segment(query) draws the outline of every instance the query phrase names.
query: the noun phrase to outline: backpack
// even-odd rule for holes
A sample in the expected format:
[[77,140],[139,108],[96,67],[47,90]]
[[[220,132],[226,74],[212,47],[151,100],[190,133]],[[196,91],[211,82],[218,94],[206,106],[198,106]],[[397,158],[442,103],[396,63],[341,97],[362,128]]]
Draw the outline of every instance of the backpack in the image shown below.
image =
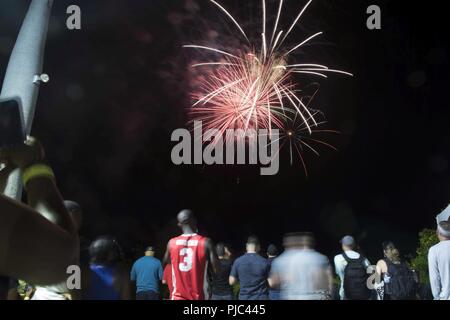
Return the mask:
[[386,258],[385,261],[387,265],[387,272],[390,278],[389,282],[385,284],[385,290],[386,292],[392,300],[406,300],[413,299],[416,294],[417,286],[416,277],[414,273],[404,261],[401,261],[400,264],[394,264],[393,262]]
[[362,255],[357,259],[350,259],[345,252],[342,254],[347,263],[344,273],[344,281],[343,285],[346,299],[353,300],[367,300],[371,297],[371,292],[367,285],[367,281],[369,276],[367,272],[366,268],[364,264],[365,259]]

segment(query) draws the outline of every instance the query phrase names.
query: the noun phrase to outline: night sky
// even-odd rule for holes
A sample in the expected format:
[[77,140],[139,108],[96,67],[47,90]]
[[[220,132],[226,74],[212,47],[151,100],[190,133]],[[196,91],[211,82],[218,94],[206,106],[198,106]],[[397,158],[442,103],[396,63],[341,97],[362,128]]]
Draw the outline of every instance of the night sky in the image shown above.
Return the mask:
[[[327,79],[300,77],[297,82],[306,86],[315,81],[321,88],[311,107],[325,111],[329,128],[339,130],[342,134],[325,136],[339,151],[319,147],[321,157],[306,152],[307,178],[298,158],[291,167],[287,150],[282,153],[279,175],[271,177],[260,176],[258,166],[174,166],[170,160],[172,130],[186,127],[193,73],[188,69],[191,62],[214,57],[180,48],[183,44],[196,43],[221,46],[224,50],[240,44],[237,31],[218,10],[206,0],[55,0],[46,52],[44,71],[50,75],[52,81],[41,88],[33,134],[43,141],[64,197],[78,202],[85,208],[85,223],[81,232],[89,238],[104,234],[115,235],[127,250],[138,244],[156,244],[161,250],[168,239],[178,233],[174,218],[180,209],[193,208],[197,213],[200,231],[218,241],[230,242],[236,250],[242,250],[244,239],[251,233],[258,235],[266,246],[270,241],[280,244],[283,233],[293,231],[313,231],[317,236],[320,250],[330,255],[338,251],[338,239],[348,232],[356,236],[365,252],[373,259],[381,257],[381,241],[393,239],[404,253],[414,253],[419,230],[434,226],[434,218],[450,201],[449,56],[446,14],[441,1],[415,2],[380,0],[315,0],[291,35],[289,45],[297,44],[313,33],[324,31],[325,35],[292,58],[297,63],[304,61],[323,64],[355,73],[354,79],[333,74]],[[0,0],[0,74],[2,78],[29,0]],[[243,25],[252,39],[259,39],[261,24],[259,0],[221,0]],[[65,28],[66,8],[72,4],[80,5],[82,12],[82,31],[70,31]],[[375,3],[382,8],[382,30],[371,31],[366,28],[366,7]],[[287,28],[307,1],[288,0],[281,27]],[[268,22],[273,23],[278,1],[267,0],[272,13]]]

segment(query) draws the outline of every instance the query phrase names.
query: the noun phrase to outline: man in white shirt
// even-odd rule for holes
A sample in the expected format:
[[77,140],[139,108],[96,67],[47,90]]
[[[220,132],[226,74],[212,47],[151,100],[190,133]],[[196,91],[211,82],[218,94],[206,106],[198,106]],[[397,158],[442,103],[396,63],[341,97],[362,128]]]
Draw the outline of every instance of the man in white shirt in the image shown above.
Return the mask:
[[437,232],[440,243],[430,248],[428,255],[429,273],[431,289],[435,300],[450,300],[450,221],[443,221],[438,224]]
[[[341,300],[344,300],[348,298],[345,294],[344,286],[345,278],[345,270],[348,264],[348,260],[356,260],[361,259],[361,263],[365,270],[371,265],[368,259],[363,257],[357,252],[355,251],[356,245],[355,239],[352,236],[348,235],[344,237],[340,242],[342,246],[343,254],[339,254],[334,258],[335,270],[340,279],[340,283],[341,283],[339,292]],[[367,273],[365,279],[369,278]],[[356,278],[355,281],[359,281]],[[346,257],[343,256],[346,255]]]

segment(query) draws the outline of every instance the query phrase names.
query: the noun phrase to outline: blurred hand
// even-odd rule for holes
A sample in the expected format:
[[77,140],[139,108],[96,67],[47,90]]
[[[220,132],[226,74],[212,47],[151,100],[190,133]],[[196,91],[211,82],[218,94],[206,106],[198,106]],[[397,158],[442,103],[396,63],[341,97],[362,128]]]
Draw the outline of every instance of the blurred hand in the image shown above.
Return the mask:
[[40,142],[36,139],[32,137],[28,137],[24,144],[10,149],[4,149],[0,150],[0,162],[7,163],[7,167],[18,167],[24,169],[36,163],[42,162],[45,157],[45,153],[43,148]]
[[11,173],[16,167],[7,162],[6,160],[2,161],[0,159],[0,193],[3,193],[5,190],[8,180],[9,176]]

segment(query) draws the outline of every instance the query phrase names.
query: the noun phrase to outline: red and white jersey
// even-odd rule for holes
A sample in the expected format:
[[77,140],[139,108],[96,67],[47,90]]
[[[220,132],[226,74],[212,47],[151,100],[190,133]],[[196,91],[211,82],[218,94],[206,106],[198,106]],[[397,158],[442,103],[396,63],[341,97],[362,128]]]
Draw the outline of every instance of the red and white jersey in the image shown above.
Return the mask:
[[171,239],[169,243],[169,250],[171,259],[172,273],[172,282],[173,288],[171,295],[171,300],[205,300],[205,295],[204,290],[206,282],[207,266],[207,259],[205,247],[206,238],[196,234],[186,234]]

